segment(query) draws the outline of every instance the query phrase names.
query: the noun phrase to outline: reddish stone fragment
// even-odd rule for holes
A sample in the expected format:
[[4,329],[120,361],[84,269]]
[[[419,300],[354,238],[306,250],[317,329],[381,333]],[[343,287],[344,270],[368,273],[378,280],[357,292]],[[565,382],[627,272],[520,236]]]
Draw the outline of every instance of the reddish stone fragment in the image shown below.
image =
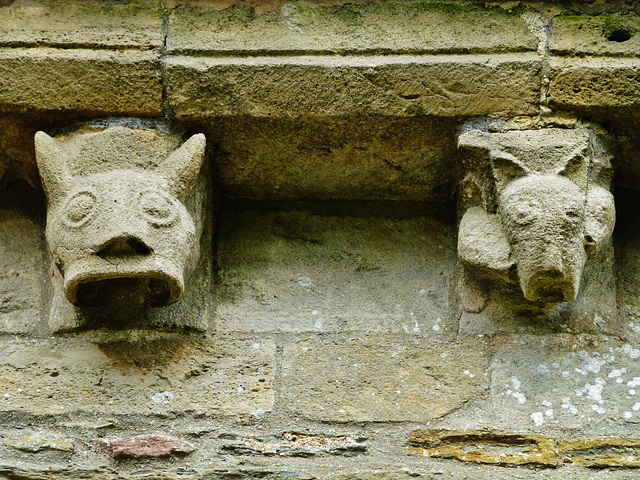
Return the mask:
[[128,438],[100,438],[93,441],[93,446],[101,451],[110,455],[115,459],[132,458],[152,458],[172,456],[188,454],[195,451],[195,447],[189,443],[178,439],[156,435],[141,435]]

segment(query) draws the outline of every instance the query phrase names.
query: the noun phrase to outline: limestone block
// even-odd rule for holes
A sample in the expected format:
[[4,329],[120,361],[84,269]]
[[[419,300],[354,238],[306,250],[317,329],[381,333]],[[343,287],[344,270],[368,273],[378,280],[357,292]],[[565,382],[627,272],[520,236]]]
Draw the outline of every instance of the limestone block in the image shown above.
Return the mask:
[[627,116],[637,116],[640,105],[640,60],[633,58],[615,58],[600,57],[583,59],[567,58],[554,58],[550,60],[551,69],[548,96],[550,105],[557,108],[588,112],[602,113],[610,115],[617,114]]
[[586,55],[637,57],[640,53],[640,20],[637,16],[601,15],[599,16],[556,16],[553,20],[552,33],[550,37],[549,50],[552,55],[570,55],[575,56]]
[[174,9],[170,14],[168,27],[167,50],[171,53],[200,52],[218,52],[239,54],[324,53],[332,54],[383,53],[475,53],[536,51],[538,41],[519,14],[497,6],[488,7],[465,4],[420,1],[330,5],[307,2],[286,2],[278,7],[262,14],[256,14],[256,9],[245,3],[221,10],[208,6],[185,6]]
[[284,348],[281,396],[287,411],[291,414],[318,421],[333,421],[376,422],[399,421],[424,422],[441,417],[478,395],[486,388],[486,369],[490,355],[478,344],[431,344],[407,337],[378,336],[343,339],[319,338],[294,342]]
[[159,2],[151,0],[138,0],[108,4],[92,2],[55,2],[44,0],[27,1],[19,0],[2,9],[0,17],[0,46],[24,47],[29,46],[77,47],[118,48],[126,47],[141,48],[159,48],[163,46],[163,36],[162,32],[163,12]]
[[195,415],[248,415],[256,411],[270,412],[274,402],[273,379],[275,372],[275,346],[272,341],[240,340],[228,337],[220,337],[214,340],[141,330],[120,334],[88,335],[68,339],[20,340],[2,343],[0,365],[0,415],[7,419],[12,411],[30,415],[80,415],[85,412],[93,418],[107,418],[111,415],[163,415],[191,413]]
[[442,341],[452,340],[457,332],[457,321],[449,301],[451,280],[455,272],[455,243],[452,226],[442,221],[421,216],[405,218],[378,218],[367,215],[350,215],[344,206],[333,212],[289,211],[232,210],[223,215],[219,231],[218,263],[219,275],[215,289],[215,322],[217,331],[254,332],[355,332],[407,334]]
[[378,199],[423,201],[430,200],[441,201],[451,199],[455,188],[455,180],[451,174],[455,161],[455,133],[458,125],[455,119],[433,119],[418,117],[401,118],[374,116],[358,118],[312,118],[304,119],[234,118],[216,119],[205,131],[216,145],[217,178],[222,194],[229,197],[259,199],[338,199],[347,200]]
[[180,120],[198,121],[224,116],[285,117],[306,117],[377,115],[405,116],[430,115],[446,117],[489,115],[507,116],[537,113],[541,81],[541,59],[532,53],[517,55],[412,56],[408,55],[378,56],[360,56],[230,57],[214,57],[204,58],[172,56],[167,59],[167,102]]
[[509,283],[519,284],[527,301],[547,303],[572,302],[577,298],[584,266],[588,257],[597,253],[600,247],[608,242],[615,222],[615,209],[612,195],[609,191],[610,173],[610,154],[595,139],[596,133],[586,128],[568,129],[549,128],[495,133],[473,130],[463,133],[459,139],[459,147],[466,174],[462,184],[462,201],[464,214],[460,223],[458,242],[460,259],[469,270],[500,278]]
[[180,136],[152,129],[112,126],[108,128],[85,128],[55,139],[40,131],[35,136],[36,157],[48,201],[46,237],[53,260],[62,278],[62,289],[67,300],[76,307],[88,318],[102,318],[111,326],[139,321],[146,308],[166,306],[177,302],[184,293],[186,279],[195,267],[199,254],[199,239],[204,219],[199,215],[202,207],[195,200],[189,211],[185,203],[195,183],[203,160],[206,143],[204,135],[195,134],[180,146]]
[[162,112],[162,90],[159,60],[159,53],[143,51],[122,51],[38,48],[0,48],[0,109],[5,112],[41,114],[45,113],[70,112],[77,115],[98,116],[159,116]]

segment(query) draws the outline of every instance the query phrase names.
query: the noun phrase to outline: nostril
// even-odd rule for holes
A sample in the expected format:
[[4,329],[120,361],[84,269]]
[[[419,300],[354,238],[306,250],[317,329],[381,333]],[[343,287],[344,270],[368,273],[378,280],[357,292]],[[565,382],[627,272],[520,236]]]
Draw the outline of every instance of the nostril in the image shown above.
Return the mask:
[[126,241],[127,246],[138,255],[148,255],[151,253],[151,249],[146,244],[139,240],[135,238],[131,238]]
[[135,237],[128,236],[124,237],[118,237],[111,240],[102,245],[97,251],[97,255],[103,258],[112,257],[143,256],[147,256],[152,253],[152,249],[142,241]]

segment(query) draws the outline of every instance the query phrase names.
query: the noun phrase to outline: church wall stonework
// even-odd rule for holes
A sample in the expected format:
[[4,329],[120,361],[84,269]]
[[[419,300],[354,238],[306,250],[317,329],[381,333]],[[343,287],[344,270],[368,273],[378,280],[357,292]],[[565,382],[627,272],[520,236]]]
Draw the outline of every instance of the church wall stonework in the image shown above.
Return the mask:
[[640,52],[640,6],[625,1],[579,2],[163,0],[97,1],[0,0],[0,478],[15,479],[479,479],[629,479],[640,475],[640,195]]

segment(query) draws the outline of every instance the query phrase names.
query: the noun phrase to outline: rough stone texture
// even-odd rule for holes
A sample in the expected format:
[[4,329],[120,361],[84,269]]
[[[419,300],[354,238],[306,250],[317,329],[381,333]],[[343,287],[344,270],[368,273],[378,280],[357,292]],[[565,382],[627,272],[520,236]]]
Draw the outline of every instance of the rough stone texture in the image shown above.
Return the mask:
[[536,51],[538,39],[530,32],[526,23],[518,14],[496,6],[488,7],[478,5],[423,1],[406,3],[396,2],[338,5],[333,6],[307,2],[289,2],[272,11],[257,16],[254,7],[247,4],[237,5],[221,10],[210,7],[179,7],[171,11],[166,49],[172,53],[194,52],[247,54],[316,53],[340,54],[369,53],[472,53]]
[[258,209],[226,213],[220,227],[217,259],[220,270],[215,290],[216,305],[215,318],[217,331],[294,332],[334,332],[357,331],[384,333],[403,333],[443,340],[455,334],[457,326],[449,299],[455,257],[452,227],[443,222],[423,217],[394,219],[350,216],[348,211],[318,212],[317,204],[315,211],[264,212]]
[[640,19],[636,16],[605,15],[601,16],[558,16],[553,18],[552,31],[549,48],[551,55],[576,56],[585,55],[620,56],[637,57],[640,53],[640,37],[637,33],[640,29]]
[[4,8],[0,17],[0,46],[35,46],[117,48],[131,47],[146,48],[159,48],[163,46],[163,35],[162,31],[163,15],[160,2],[152,0],[136,0],[122,4],[113,3],[105,4],[84,2],[84,4],[59,2],[48,0],[19,0]]
[[277,117],[363,115],[386,115],[401,116],[434,115],[450,117],[493,115],[507,116],[537,113],[541,79],[541,60],[534,54],[516,55],[412,56],[351,56],[347,57],[325,56],[214,58],[172,56],[167,59],[167,101],[178,119],[192,121],[227,116]]
[[34,198],[34,192],[23,186],[16,185],[12,188],[3,190],[0,202],[0,333],[32,333],[41,328],[49,294],[47,281],[49,265],[43,240],[42,211],[37,207],[29,208],[29,200]]
[[199,254],[199,241],[203,220],[198,214],[202,207],[195,204],[195,220],[184,203],[194,186],[204,158],[206,140],[203,134],[195,134],[182,144],[178,135],[169,135],[160,131],[115,126],[101,130],[76,131],[57,140],[40,131],[35,136],[36,157],[48,201],[46,237],[53,260],[63,279],[63,288],[68,301],[91,316],[107,317],[110,323],[120,320],[133,321],[149,307],[167,306],[179,300],[184,291],[186,278],[194,268]]
[[0,365],[0,410],[3,416],[15,413],[41,415],[78,415],[84,412],[99,415],[133,414],[166,415],[188,411],[199,415],[232,415],[271,410],[274,400],[273,385],[275,345],[270,341],[235,340],[228,337],[209,341],[199,338],[139,331],[126,331],[119,335],[95,333],[76,338],[60,339],[22,340],[2,343]]
[[228,118],[214,120],[206,130],[207,136],[215,146],[215,160],[217,167],[217,180],[222,194],[230,197],[284,199],[295,198],[426,200],[450,199],[454,190],[455,179],[451,172],[455,167],[455,121],[445,119],[376,117],[360,118],[266,119]]
[[[497,281],[473,297],[474,312],[462,312],[450,277],[455,268],[455,213],[443,206],[439,216],[415,206],[371,203],[366,208],[345,199],[454,200],[458,175],[454,140],[458,125],[475,115],[491,115],[491,120],[474,120],[492,130],[579,126],[578,116],[603,122],[615,136],[616,186],[637,187],[640,174],[636,33],[627,42],[604,41],[604,28],[613,23],[636,28],[640,4],[623,0],[542,2],[447,2],[412,2],[247,0],[79,1],[0,0],[0,176],[0,247],[11,246],[0,268],[25,270],[19,281],[0,282],[0,299],[24,299],[10,315],[0,312],[0,322],[13,321],[0,340],[0,478],[25,479],[324,479],[344,480],[475,479],[628,479],[638,477],[637,381],[640,337],[638,224],[637,197],[615,190],[617,206],[623,210],[614,239],[585,265],[578,301],[549,308],[533,307],[513,288]],[[97,330],[50,338],[44,315],[51,301],[49,264],[45,254],[43,197],[14,179],[39,187],[31,139],[36,130],[52,132],[72,119],[124,114],[165,117],[174,126],[187,120],[191,133],[206,132],[212,155],[211,177],[225,197],[258,199],[241,207],[223,197],[221,234],[214,238],[211,225],[204,231],[203,255],[183,300],[166,309],[209,333],[185,336],[158,332],[164,317],[153,317],[144,331]],[[556,440],[558,468],[505,467],[410,454],[406,441],[414,430],[438,428],[455,432],[499,429],[502,440],[542,435]],[[188,456],[118,461],[90,447],[95,437],[130,438],[145,434],[180,438],[199,448]],[[481,444],[481,454],[500,461],[529,447]],[[328,446],[367,437],[352,450],[310,450],[308,444]],[[217,243],[219,269],[212,269],[209,242]],[[261,200],[306,199],[305,207]],[[73,451],[49,449],[61,439],[72,443]],[[315,320],[331,307],[334,317],[317,327]],[[478,443],[459,442],[462,452],[475,452]],[[214,187],[202,180],[195,188],[210,194]]]
[[162,87],[160,78],[159,53],[136,51],[99,51],[95,50],[38,48],[27,49],[19,48],[0,48],[0,110],[6,113],[13,112],[38,114],[64,112],[74,115],[85,115],[93,117],[110,115],[157,116],[162,112]]
[[385,422],[394,421],[425,422],[445,415],[471,399],[482,394],[487,384],[485,369],[490,357],[481,344],[435,344],[405,337],[377,336],[333,339],[320,338],[293,342],[285,347],[283,365],[281,394],[287,410],[294,415],[319,421]]
[[189,443],[175,438],[158,435],[142,435],[128,438],[102,438],[94,440],[93,446],[99,450],[110,455],[115,459],[136,458],[149,458],[168,457],[189,454],[195,451],[195,447]]
[[618,114],[637,117],[640,103],[640,59],[610,58],[597,58],[578,59],[572,58],[551,58],[550,63],[551,68],[548,95],[548,102],[552,107],[580,112],[592,112],[599,115],[614,116]]

